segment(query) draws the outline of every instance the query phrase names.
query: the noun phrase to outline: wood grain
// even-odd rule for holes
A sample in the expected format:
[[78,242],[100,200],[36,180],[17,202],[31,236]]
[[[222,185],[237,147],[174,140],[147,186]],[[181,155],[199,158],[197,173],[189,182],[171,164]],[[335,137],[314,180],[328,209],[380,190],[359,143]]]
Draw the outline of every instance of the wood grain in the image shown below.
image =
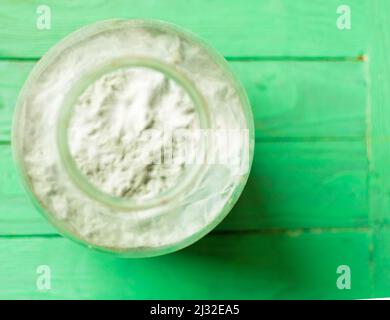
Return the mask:
[[[44,1],[52,10],[52,30],[37,30],[36,24],[38,0],[22,1],[2,0],[0,10],[0,175],[0,298],[69,298],[141,299],[146,298],[234,298],[364,298],[390,295],[389,249],[390,195],[390,124],[389,8],[387,0],[349,0],[352,16],[352,30],[344,31],[336,28],[336,9],[341,3],[336,0],[291,1],[287,0],[201,1],[197,0],[179,1],[136,0]],[[65,35],[83,26],[101,19],[134,18],[156,18],[176,23],[195,32],[225,56],[248,92],[255,119],[257,141],[252,174],[242,196],[227,218],[213,233],[187,249],[170,255],[151,259],[126,260],[87,250],[59,236],[30,203],[20,185],[11,156],[10,135],[12,115],[18,92],[36,60]],[[36,267],[43,264],[50,266],[52,273],[52,290],[40,293],[35,286]],[[338,290],[336,268],[343,264],[350,266],[352,274],[352,290]]]
[[[364,137],[366,129],[365,119],[366,89],[363,63],[351,62],[331,62],[259,61],[255,62],[230,62],[232,68],[245,87],[251,101],[256,127],[256,144],[253,168],[249,182],[239,202],[220,228],[226,230],[248,230],[270,228],[291,228],[363,226],[367,224],[367,160]],[[0,130],[3,143],[0,147],[0,203],[3,208],[8,208],[1,215],[0,234],[45,234],[54,232],[33,207],[20,186],[19,179],[14,169],[9,141],[13,108],[18,93],[34,62],[0,61],[0,92],[2,99],[0,106]],[[322,76],[325,72],[336,82],[328,81]]]
[[[230,234],[209,236],[183,251],[158,258],[140,259],[122,259],[88,250],[64,238],[28,238],[0,239],[0,259],[1,263],[0,282],[0,298],[49,299],[219,299],[306,298],[366,298],[371,296],[369,248],[370,233],[363,232],[303,233],[299,236],[275,234],[264,235],[260,234],[235,235]],[[342,264],[350,265],[352,277],[352,290],[340,290],[336,288],[337,267]],[[36,285],[36,268],[41,265],[47,265],[51,270],[51,290],[46,292],[38,291]]]
[[375,289],[375,297],[390,297],[390,257],[389,253],[390,247],[390,230],[388,225],[376,225],[374,232],[373,240],[371,246],[371,253],[373,257],[372,266],[373,273],[372,280],[372,284]]
[[[366,86],[363,63],[343,62],[262,62],[231,62],[232,68],[242,82],[250,97],[256,125],[256,145],[253,169],[248,185],[238,204],[220,228],[232,230],[295,227],[361,226],[367,223],[367,202],[366,179],[367,165],[364,138],[366,128],[365,121]],[[52,231],[37,213],[24,194],[13,166],[10,145],[0,145],[0,178],[0,201],[4,208],[12,208],[12,214],[6,213],[1,217],[0,234],[40,234]],[[2,102],[0,112],[2,138],[5,143],[9,141],[10,127],[16,96],[29,71],[33,66],[33,62],[4,62],[0,63],[0,83]],[[336,81],[332,82],[322,77],[325,72]]]
[[247,185],[241,197],[233,210],[220,227],[231,230],[274,228],[351,227],[360,227],[368,224],[367,169],[366,151],[364,142],[303,142],[281,143],[257,143],[252,171]]
[[[364,64],[360,62],[298,62],[263,61],[259,62],[230,62],[231,67],[244,86],[250,99],[254,116],[257,140],[270,140],[288,138],[296,140],[314,139],[318,138],[327,140],[338,139],[347,139],[364,140],[366,128],[365,120],[366,92],[366,84],[364,76]],[[34,64],[33,62],[18,62],[0,61],[0,142],[10,141],[10,134],[14,107],[18,93]],[[322,76],[326,73],[332,82]]]
[[370,26],[370,32],[373,37],[368,50],[369,62],[366,69],[366,73],[370,80],[368,88],[370,93],[368,98],[369,114],[368,132],[369,168],[369,193],[370,209],[369,213],[370,223],[374,231],[374,240],[371,244],[373,260],[373,285],[376,289],[376,297],[390,297],[389,247],[390,197],[390,168],[389,164],[390,154],[390,66],[389,58],[390,42],[390,23],[389,18],[390,2],[383,0],[377,0],[372,3],[368,15],[377,17]]
[[[286,0],[256,0],[234,1],[217,0],[207,1],[189,0],[185,1],[177,0],[162,1],[156,0],[121,0],[113,1],[97,0],[83,1],[69,0],[65,1],[47,0],[43,3],[39,0],[25,1],[2,0],[0,11],[0,40],[0,57],[39,57],[60,39],[76,29],[98,20],[114,18],[153,18],[169,21],[189,29],[210,43],[225,56],[275,56],[279,57],[292,56],[302,57],[308,56],[355,57],[364,52],[369,40],[368,27],[371,21],[365,16],[371,4],[370,0],[358,0],[348,1],[352,11],[353,26],[351,30],[341,32],[336,25],[337,15],[336,10],[341,3],[337,0],[314,0],[306,2]],[[37,8],[41,3],[51,7],[52,19],[52,30],[40,30],[36,28]]]
[[[267,228],[302,228],[325,227],[360,227],[368,224],[367,171],[366,149],[363,142],[277,142],[265,143],[257,142],[255,149],[255,156],[251,174],[247,185],[240,199],[226,219],[218,228],[222,230],[255,230]],[[0,205],[5,209],[0,211],[0,235],[19,234],[44,234],[54,232],[42,218],[26,196],[12,163],[10,146],[2,145],[0,149]]]

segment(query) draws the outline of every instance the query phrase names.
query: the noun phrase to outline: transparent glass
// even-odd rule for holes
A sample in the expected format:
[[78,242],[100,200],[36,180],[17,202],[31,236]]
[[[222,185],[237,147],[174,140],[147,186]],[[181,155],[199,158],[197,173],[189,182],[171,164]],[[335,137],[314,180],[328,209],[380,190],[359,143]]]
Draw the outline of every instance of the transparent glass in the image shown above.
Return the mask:
[[[68,36],[54,47],[37,63],[26,82],[19,96],[15,110],[12,141],[14,159],[27,192],[39,211],[58,229],[60,233],[77,242],[98,250],[117,254],[124,257],[140,257],[161,255],[181,249],[193,243],[211,231],[229,212],[239,197],[246,183],[252,162],[254,147],[254,128],[252,112],[245,91],[232,73],[224,58],[191,33],[168,23],[154,20],[108,20],[86,27]],[[246,130],[248,137],[247,153],[248,169],[238,175],[229,188],[228,197],[206,225],[176,241],[156,246],[150,246],[119,248],[97,244],[82,237],[54,214],[36,194],[32,180],[27,173],[24,146],[25,125],[28,120],[25,116],[30,96],[34,94],[35,84],[45,72],[61,55],[67,49],[77,45],[81,40],[91,38],[98,34],[123,28],[149,28],[156,32],[164,32],[177,35],[207,53],[209,57],[218,67],[232,86],[239,97],[242,119],[240,128]],[[199,199],[206,197],[209,190],[216,194],[225,192],[217,183],[213,184],[213,172],[218,171],[218,167],[204,163],[195,167],[178,185],[167,192],[145,201],[110,196],[92,185],[78,169],[70,153],[67,138],[69,119],[76,100],[87,87],[102,75],[121,68],[144,67],[159,71],[182,86],[191,98],[199,116],[201,128],[206,129],[217,128],[221,120],[215,107],[210,105],[210,99],[205,99],[204,94],[191,77],[191,73],[184,72],[174,64],[154,57],[129,54],[125,56],[108,57],[105,62],[82,73],[78,80],[69,87],[61,104],[53,134],[59,155],[59,167],[64,168],[65,176],[79,192],[107,209],[120,211],[119,217],[136,212],[151,220],[158,216],[168,227],[181,219],[182,214],[189,216],[182,221],[190,223],[192,218],[199,214]],[[208,189],[200,187],[204,179],[209,179]],[[213,149],[212,142],[208,141],[205,149]],[[203,213],[210,203],[200,207]],[[196,200],[198,205],[191,207]],[[192,192],[191,197],[186,196]]]

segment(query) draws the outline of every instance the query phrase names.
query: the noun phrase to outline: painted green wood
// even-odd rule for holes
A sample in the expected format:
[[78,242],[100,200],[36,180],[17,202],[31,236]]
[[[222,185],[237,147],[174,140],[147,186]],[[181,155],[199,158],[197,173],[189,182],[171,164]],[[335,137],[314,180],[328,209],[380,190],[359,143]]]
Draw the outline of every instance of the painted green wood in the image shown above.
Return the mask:
[[390,42],[390,23],[389,19],[390,3],[384,0],[374,0],[368,15],[376,17],[370,27],[372,38],[368,51],[369,61],[365,72],[370,79],[368,87],[370,93],[368,97],[369,115],[367,142],[369,153],[369,195],[370,207],[369,218],[374,232],[374,236],[371,248],[373,258],[373,285],[376,289],[376,297],[390,297],[390,233],[389,229],[390,215],[390,168],[389,164],[390,154],[390,66],[389,58]]
[[374,222],[386,222],[390,221],[390,167],[389,163],[390,155],[390,66],[389,58],[390,40],[390,22],[388,16],[390,5],[389,1],[380,1],[378,0],[373,3],[371,13],[377,17],[372,25],[373,42],[369,49],[370,61],[367,67],[367,73],[370,77],[370,88],[369,102],[370,110],[369,137],[368,144],[369,148],[370,174],[371,217]]
[[[156,0],[121,0],[115,1],[95,0],[83,1],[69,0],[65,1],[47,0],[43,2],[39,0],[26,1],[2,0],[0,8],[0,57],[39,57],[51,46],[64,36],[85,25],[102,19],[117,18],[156,18],[176,23],[193,31],[209,42],[226,56],[315,56],[354,57],[365,51],[369,38],[367,32],[368,26],[371,22],[366,16],[371,0],[349,0],[353,13],[353,28],[347,32],[340,31],[336,26],[336,9],[342,2],[335,0],[313,0],[304,2],[287,0],[255,0],[235,1],[217,0],[207,1],[189,0],[185,1],[177,0],[162,1]],[[52,28],[49,32],[36,29],[37,6],[42,4],[49,5],[52,12]]]
[[13,62],[0,61],[0,143],[10,141],[10,135],[13,113],[14,108],[19,91],[28,75],[33,65],[32,63],[20,62],[17,63]]
[[[363,142],[321,142],[256,142],[255,157],[249,181],[240,199],[226,219],[218,228],[222,230],[252,230],[268,228],[302,228],[325,227],[358,227],[367,225],[368,215],[367,182],[367,169],[366,150]],[[0,211],[0,235],[19,234],[49,233],[53,231],[41,217],[25,195],[13,166],[10,146],[4,144],[0,149],[0,206],[10,209]]]
[[377,297],[389,297],[390,287],[390,245],[390,230],[388,224],[386,225],[378,225],[376,226],[371,250],[373,258],[372,266],[373,272],[373,284],[376,289],[375,293]]
[[364,142],[332,142],[256,143],[255,157],[250,178],[244,192],[233,210],[220,227],[230,229],[297,228],[330,227],[363,226],[368,224],[367,169],[366,149]]
[[364,139],[366,128],[365,120],[366,104],[366,90],[367,86],[364,71],[364,62],[336,62],[314,61],[308,62],[286,61],[278,61],[276,62],[229,62],[232,68],[244,86],[249,96],[253,108],[257,140],[291,138],[295,140],[313,138],[327,138],[328,140],[344,138],[349,139]]
[[[330,140],[343,138],[364,140],[366,128],[365,120],[366,90],[366,83],[364,77],[364,64],[360,62],[302,62],[258,61],[256,62],[230,62],[231,67],[246,89],[251,102],[255,120],[256,136],[257,140],[286,138],[302,139],[325,138]],[[11,126],[14,107],[18,93],[34,63],[30,62],[0,61],[0,142],[10,141]],[[323,77],[325,72],[333,81]]]
[[[367,198],[366,183],[367,161],[364,137],[366,128],[365,119],[366,88],[363,63],[351,62],[263,62],[231,62],[232,67],[246,89],[252,104],[255,119],[257,140],[253,170],[247,187],[239,202],[220,228],[226,230],[248,230],[270,228],[293,228],[362,226],[367,223]],[[0,234],[41,234],[52,233],[53,229],[42,219],[24,194],[13,166],[10,146],[5,144],[0,147],[0,196],[1,207],[8,208],[1,216]],[[34,62],[1,62],[0,64],[0,93],[3,97],[0,114],[3,141],[8,143],[13,109],[18,92]],[[325,72],[337,82],[332,82],[322,77]]]
[[[342,32],[336,28],[336,9],[340,2],[335,0],[292,1],[288,0],[202,1],[157,0],[79,1],[44,1],[52,10],[52,29],[44,31],[35,28],[37,6],[43,2],[2,0],[0,7],[0,140],[0,298],[204,298],[363,298],[390,295],[389,242],[390,201],[389,130],[390,109],[389,20],[390,5],[387,0],[348,0],[352,13],[352,30]],[[218,229],[196,244],[178,253],[153,259],[125,260],[88,250],[58,236],[29,203],[15,174],[9,144],[11,118],[17,93],[33,64],[47,49],[68,33],[93,21],[114,17],[138,17],[157,18],[174,22],[194,31],[225,55],[248,92],[255,116],[257,141],[253,171],[243,195],[231,213]],[[45,264],[53,270],[52,291],[40,292],[35,288],[36,267]],[[338,290],[336,268],[344,264],[350,266],[352,274],[352,290]]]
[[[32,238],[0,239],[0,259],[1,263],[0,282],[0,298],[16,298],[41,299],[45,298],[86,299],[193,299],[200,298],[207,299],[240,298],[254,299],[267,298],[365,298],[371,296],[370,277],[370,259],[369,252],[370,234],[364,230],[359,232],[328,232],[293,234],[221,234],[207,237],[185,250],[162,257],[147,259],[122,259],[85,249],[63,238]],[[35,284],[36,278],[36,268],[41,265],[47,265],[51,268],[52,290],[45,292],[38,291]],[[335,270],[342,264],[350,265],[352,271],[351,290],[338,290],[336,284],[338,275]]]

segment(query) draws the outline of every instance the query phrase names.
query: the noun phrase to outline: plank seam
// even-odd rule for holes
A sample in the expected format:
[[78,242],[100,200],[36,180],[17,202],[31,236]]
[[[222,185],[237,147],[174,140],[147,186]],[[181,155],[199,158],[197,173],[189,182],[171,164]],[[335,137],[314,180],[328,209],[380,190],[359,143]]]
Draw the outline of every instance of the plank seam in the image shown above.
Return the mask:
[[373,296],[375,291],[374,279],[375,277],[375,247],[374,238],[373,234],[376,227],[375,219],[373,219],[373,211],[372,209],[373,205],[372,201],[373,201],[371,189],[372,179],[372,174],[374,173],[375,169],[373,158],[372,147],[372,106],[371,83],[371,77],[370,60],[367,55],[363,68],[364,78],[366,85],[365,121],[366,127],[365,135],[366,151],[367,161],[367,165],[368,173],[366,179],[367,190],[368,208],[368,222],[372,231],[370,236],[368,252],[369,252],[369,274],[371,286],[370,288],[371,292],[371,296]]
[[[361,227],[322,227],[300,228],[269,228],[249,230],[217,230],[213,231],[208,235],[213,236],[219,236],[242,235],[284,235],[292,237],[297,237],[301,235],[306,234],[319,235],[325,233],[331,234],[350,233],[359,233],[372,234],[372,228],[368,226],[363,226]],[[0,239],[3,238],[9,239],[16,238],[62,238],[63,236],[57,233],[50,233],[46,234],[4,234],[0,235]]]
[[364,54],[356,56],[225,56],[226,61],[239,62],[256,62],[267,61],[276,62],[280,61],[303,62],[356,62],[360,63],[365,61],[366,57]]
[[361,136],[300,136],[284,137],[280,136],[280,137],[276,136],[272,137],[273,136],[265,137],[256,137],[255,140],[256,142],[265,143],[281,142],[282,143],[290,143],[313,142],[313,143],[320,142],[358,142],[365,141],[365,135]]
[[[262,143],[301,143],[305,142],[310,143],[333,142],[363,142],[367,140],[366,136],[294,136],[290,137],[286,136],[287,137],[279,136],[271,136],[267,137],[255,137],[255,142]],[[11,140],[0,140],[0,146],[4,145],[5,146],[11,146]]]
[[[267,62],[267,61],[274,62],[280,61],[303,62],[356,62],[360,63],[365,61],[366,55],[362,54],[357,56],[223,56],[227,61],[236,62],[260,62],[262,61]],[[7,56],[0,56],[0,61],[30,62],[36,62],[42,57],[29,57]]]

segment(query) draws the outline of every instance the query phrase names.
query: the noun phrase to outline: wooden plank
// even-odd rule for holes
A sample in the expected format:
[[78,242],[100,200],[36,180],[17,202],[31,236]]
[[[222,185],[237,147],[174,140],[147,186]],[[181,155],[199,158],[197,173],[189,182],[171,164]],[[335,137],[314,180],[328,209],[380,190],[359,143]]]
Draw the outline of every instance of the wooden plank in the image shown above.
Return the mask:
[[367,163],[365,146],[363,142],[306,142],[280,143],[256,143],[255,156],[251,174],[244,192],[233,210],[220,227],[228,230],[243,229],[318,227],[366,226],[368,222],[367,171]]
[[389,145],[390,137],[390,93],[389,89],[390,83],[390,64],[388,58],[390,47],[390,25],[389,18],[390,2],[385,0],[374,0],[368,14],[376,17],[371,26],[370,30],[372,41],[368,51],[369,61],[366,70],[367,75],[370,79],[368,88],[370,93],[368,103],[369,118],[367,139],[369,148],[369,190],[370,210],[369,219],[374,232],[373,242],[371,244],[372,263],[374,274],[372,282],[376,289],[375,297],[390,297],[390,275],[389,271],[390,259],[389,249],[390,233],[389,225],[390,221],[390,169],[389,165],[390,151]]
[[[366,82],[364,76],[365,65],[361,63],[345,62],[298,62],[288,61],[280,62],[259,61],[255,62],[229,62],[234,71],[245,87],[251,102],[254,115],[257,140],[290,138],[297,139],[317,138],[336,139],[344,138],[351,139],[364,139],[366,128],[365,120],[366,98]],[[33,62],[18,62],[0,61],[0,141],[9,141],[14,107],[18,93],[29,72],[33,66]],[[326,74],[327,78],[322,77]]]
[[378,297],[390,297],[390,234],[390,230],[388,224],[384,225],[378,225],[375,227],[375,231],[372,244],[371,249],[373,273],[373,277],[372,282],[376,289],[375,296]]
[[366,135],[367,139],[369,166],[368,184],[369,188],[369,221],[374,233],[370,246],[371,262],[373,270],[372,286],[375,287],[375,297],[390,297],[390,275],[389,271],[390,259],[389,251],[390,235],[389,223],[390,219],[390,168],[389,164],[390,154],[390,121],[390,63],[388,57],[390,46],[390,24],[389,20],[390,4],[387,0],[374,0],[367,14],[375,18],[370,25],[371,42],[367,52],[369,60],[365,72],[368,79],[368,90],[369,94],[367,107],[368,123]]
[[50,30],[40,30],[36,28],[37,8],[43,2],[37,0],[27,1],[2,0],[0,12],[0,40],[0,57],[39,57],[50,47],[66,35],[83,26],[101,19],[118,18],[154,18],[172,22],[191,30],[206,40],[226,56],[329,56],[334,57],[357,56],[365,51],[369,39],[367,31],[371,21],[365,16],[371,4],[370,0],[350,0],[347,4],[351,6],[352,26],[351,30],[338,30],[336,22],[339,15],[335,12],[341,3],[337,0],[315,0],[302,3],[298,1],[282,0],[278,1],[270,0],[260,1],[256,0],[232,1],[227,5],[225,0],[202,1],[192,0],[185,1],[171,0],[168,3],[156,0],[128,0],[108,1],[96,0],[85,2],[73,0],[64,1],[46,0],[44,4],[50,7],[52,16],[51,21],[52,25]]
[[12,121],[14,106],[16,102],[16,99],[23,84],[34,64],[30,62],[13,62],[1,61],[0,64],[0,142],[10,141],[10,136]]
[[[370,235],[368,231],[354,232],[303,233],[299,235],[273,234],[229,234],[208,236],[191,247],[170,255],[148,259],[121,259],[113,256],[95,252],[82,247],[62,238],[16,238],[12,239],[0,238],[0,298],[15,299],[220,299],[308,299],[366,298],[371,296],[369,252]],[[47,265],[51,271],[51,290],[39,291],[36,287],[36,271],[39,265]],[[339,290],[335,284],[339,275],[336,272],[338,265],[348,265],[351,270],[351,290]]]
[[[267,228],[293,228],[366,226],[368,217],[367,176],[367,164],[365,142],[333,142],[260,142],[256,144],[254,161],[249,181],[239,201],[224,222],[219,226],[219,230],[255,230]],[[0,234],[20,234],[49,233],[53,231],[41,217],[25,195],[13,166],[10,146],[4,145],[0,147]]]
[[0,235],[10,235],[47,234],[57,233],[52,226],[41,216],[28,197],[22,185],[13,162],[11,149],[11,145],[0,145]]
[[36,209],[30,202],[26,195],[20,195],[14,197],[10,196],[0,202],[0,235],[39,235],[43,234],[46,235],[56,234],[57,232],[39,213]]
[[[262,62],[231,62],[232,67],[242,81],[251,100],[257,129],[256,136],[259,141],[269,141],[264,144],[257,144],[253,171],[246,189],[238,204],[220,228],[231,230],[296,227],[359,226],[367,224],[366,171],[367,167],[364,140],[365,128],[365,94],[364,67],[363,63],[313,62]],[[0,191],[1,215],[0,234],[41,234],[52,233],[53,229],[38,215],[21,188],[13,165],[10,148],[8,144],[13,107],[19,90],[34,62],[2,62],[0,64],[0,141],[5,142],[0,147]],[[322,75],[326,72],[334,81],[325,81]]]
[[[352,11],[352,29],[344,32],[336,28],[336,9],[340,2],[335,0],[292,1],[288,0],[250,0],[231,2],[216,0],[201,2],[196,0],[163,2],[155,0],[81,1],[69,0],[62,3],[52,0],[44,1],[52,10],[52,30],[39,30],[35,28],[38,0],[26,1],[3,0],[0,10],[0,59],[24,59],[37,58],[66,34],[96,20],[115,17],[144,17],[164,19],[181,25],[197,33],[230,59],[232,66],[247,89],[255,114],[257,143],[253,172],[243,195],[231,214],[215,232],[191,247],[178,253],[153,259],[127,260],[90,251],[60,237],[51,237],[54,231],[37,213],[27,200],[16,177],[10,155],[9,136],[13,106],[17,93],[33,62],[0,62],[0,298],[106,298],[110,299],[157,298],[234,298],[362,298],[389,295],[388,254],[389,236],[376,225],[387,227],[390,209],[389,193],[388,136],[390,69],[386,54],[389,48],[387,17],[390,5],[384,0],[349,0]],[[35,286],[37,265],[49,265],[53,275],[51,291],[41,293]],[[336,268],[341,264],[350,266],[352,274],[352,290],[338,290]],[[355,57],[369,50],[370,64],[352,62]],[[373,89],[369,105],[365,103],[367,90]],[[371,35],[377,46],[368,45]],[[372,226],[367,227],[368,212]],[[369,163],[366,154],[366,141],[368,146]],[[370,75],[372,82],[363,80]],[[376,27],[380,32],[374,35]]]
[[366,98],[366,82],[364,72],[364,63],[341,62],[309,62],[279,61],[277,62],[231,62],[230,64],[245,87],[251,102],[255,121],[256,135],[257,139],[280,138],[341,138],[364,138],[366,127],[365,120]]
[[367,66],[366,73],[370,78],[369,91],[370,89],[369,102],[369,124],[368,139],[370,166],[370,183],[371,219],[373,223],[387,223],[390,219],[390,168],[389,164],[390,154],[390,93],[389,89],[390,85],[390,63],[388,57],[390,46],[390,23],[388,17],[390,6],[390,2],[377,0],[373,2],[370,14],[377,17],[371,28],[373,43],[369,50],[369,54],[370,62]]

